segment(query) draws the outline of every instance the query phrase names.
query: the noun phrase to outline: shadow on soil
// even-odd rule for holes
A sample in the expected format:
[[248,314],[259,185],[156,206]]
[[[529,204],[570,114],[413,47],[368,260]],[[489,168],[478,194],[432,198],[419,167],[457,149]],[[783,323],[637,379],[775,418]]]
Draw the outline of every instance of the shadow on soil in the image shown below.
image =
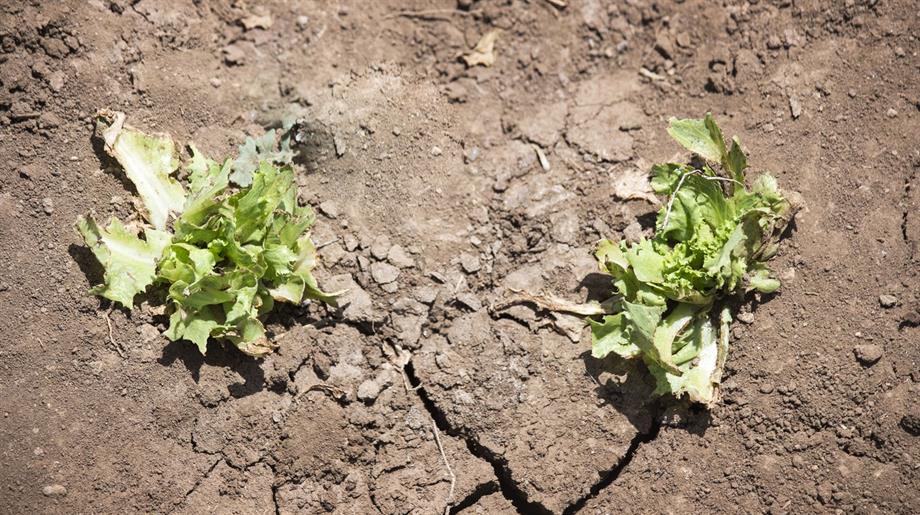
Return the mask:
[[77,264],[81,271],[86,277],[88,282],[91,286],[101,284],[104,279],[104,271],[101,265],[89,248],[83,245],[71,244],[68,247],[68,253]]
[[200,379],[200,371],[203,366],[222,367],[234,371],[244,380],[227,386],[230,393],[234,398],[239,398],[254,394],[269,386],[265,380],[265,374],[262,368],[262,362],[240,352],[225,345],[220,345],[213,341],[209,345],[207,355],[202,355],[194,345],[186,341],[171,341],[164,347],[162,357],[157,361],[163,365],[168,366],[178,360],[191,372],[194,382],[198,383]]

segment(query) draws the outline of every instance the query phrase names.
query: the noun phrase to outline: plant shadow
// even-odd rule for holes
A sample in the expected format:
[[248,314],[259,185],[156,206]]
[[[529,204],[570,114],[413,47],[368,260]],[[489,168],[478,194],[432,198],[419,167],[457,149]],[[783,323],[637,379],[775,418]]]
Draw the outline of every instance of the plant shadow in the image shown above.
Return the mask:
[[602,359],[594,358],[589,350],[579,355],[585,365],[586,373],[592,377],[597,385],[595,393],[602,403],[610,405],[626,416],[634,426],[644,433],[652,432],[657,425],[683,429],[692,434],[703,436],[711,424],[711,415],[708,409],[703,406],[669,396],[658,396],[654,394],[655,381],[642,360],[628,360],[612,354]]
[[98,160],[98,166],[103,170],[117,179],[127,191],[136,196],[137,192],[136,187],[127,176],[124,170],[115,158],[108,154],[105,148],[105,143],[101,137],[97,137],[95,131],[90,137],[90,143],[94,154]]
[[582,278],[577,287],[576,291],[580,291],[584,290],[587,296],[586,302],[591,301],[602,302],[610,298],[613,292],[612,279],[610,275],[597,272],[587,274]]
[[81,271],[86,277],[90,285],[102,284],[104,278],[104,270],[102,266],[89,248],[83,245],[72,244],[68,245],[68,253],[77,264]]
[[265,374],[261,361],[244,354],[228,345],[212,341],[208,344],[208,351],[206,355],[202,355],[193,343],[182,340],[170,342],[163,347],[162,356],[158,361],[161,365],[168,366],[178,360],[190,371],[193,379],[198,384],[201,378],[201,368],[205,366],[225,368],[234,372],[241,377],[242,381],[226,385],[230,395],[236,398],[245,397],[260,392],[266,387]]

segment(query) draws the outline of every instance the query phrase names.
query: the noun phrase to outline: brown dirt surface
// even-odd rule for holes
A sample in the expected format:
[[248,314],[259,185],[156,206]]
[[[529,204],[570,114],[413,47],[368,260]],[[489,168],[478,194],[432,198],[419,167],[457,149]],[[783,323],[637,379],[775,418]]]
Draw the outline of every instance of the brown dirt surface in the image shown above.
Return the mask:
[[[913,0],[551,1],[547,0],[315,1],[72,0],[0,2],[0,261],[0,512],[7,513],[472,513],[920,513],[920,163],[920,20]],[[267,322],[280,352],[258,361],[213,341],[205,358],[189,343],[162,338],[167,317],[144,301],[128,313],[86,294],[102,271],[71,226],[85,212],[124,217],[131,212],[132,187],[93,137],[92,115],[99,108],[122,110],[139,129],[166,132],[217,157],[291,113],[309,121],[297,166],[301,198],[320,212],[312,238],[322,246],[318,280],[329,289],[349,288],[341,310],[312,305],[280,308]],[[684,157],[665,132],[668,116],[700,117],[707,111],[744,143],[755,171],[773,171],[783,188],[800,192],[806,202],[772,266],[784,281],[779,293],[739,304],[721,402],[709,410],[651,396],[648,372],[627,362],[592,359],[581,320],[504,303],[519,290],[583,301],[610,287],[596,273],[590,251],[599,237],[635,237],[648,230],[657,205],[616,198],[618,183],[662,160]],[[468,67],[461,58],[495,29],[494,65]]]

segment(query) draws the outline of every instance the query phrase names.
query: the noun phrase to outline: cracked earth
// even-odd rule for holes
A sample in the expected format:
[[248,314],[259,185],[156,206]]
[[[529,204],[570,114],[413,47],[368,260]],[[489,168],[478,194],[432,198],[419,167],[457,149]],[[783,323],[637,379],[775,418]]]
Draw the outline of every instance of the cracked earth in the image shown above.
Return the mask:
[[[0,414],[0,511],[7,513],[523,513],[917,513],[920,509],[920,385],[919,176],[920,64],[916,6],[905,0],[623,1],[467,0],[357,2],[293,1],[93,0],[0,3],[0,260]],[[281,308],[266,322],[280,351],[256,361],[213,342],[203,358],[191,344],[161,338],[167,317],[144,302],[130,312],[110,308],[85,292],[101,272],[70,226],[90,208],[102,218],[129,213],[132,192],[92,138],[92,115],[98,108],[122,109],[137,128],[164,132],[220,157],[290,113],[308,120],[297,162],[300,198],[318,211],[313,240],[321,247],[318,280],[328,290],[349,289],[339,310],[316,305]],[[593,359],[582,320],[507,301],[519,293],[551,293],[575,301],[602,298],[610,285],[596,273],[590,249],[600,237],[635,239],[649,233],[658,205],[623,193],[651,164],[683,156],[664,131],[669,116],[700,117],[708,110],[745,144],[755,173],[770,169],[784,188],[800,192],[807,203],[772,266],[784,281],[781,293],[740,303],[720,404],[709,411],[651,395],[651,380],[640,364]],[[495,65],[467,67],[460,57],[496,28]]]

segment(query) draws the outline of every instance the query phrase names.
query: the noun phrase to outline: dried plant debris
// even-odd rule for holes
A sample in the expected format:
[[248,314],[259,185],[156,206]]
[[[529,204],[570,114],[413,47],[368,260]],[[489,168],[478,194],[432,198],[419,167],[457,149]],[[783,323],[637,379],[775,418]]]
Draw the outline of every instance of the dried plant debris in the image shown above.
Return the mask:
[[463,59],[468,67],[480,65],[488,67],[493,65],[496,59],[495,52],[495,43],[500,34],[500,30],[495,29],[482,36],[472,51],[462,56]]

